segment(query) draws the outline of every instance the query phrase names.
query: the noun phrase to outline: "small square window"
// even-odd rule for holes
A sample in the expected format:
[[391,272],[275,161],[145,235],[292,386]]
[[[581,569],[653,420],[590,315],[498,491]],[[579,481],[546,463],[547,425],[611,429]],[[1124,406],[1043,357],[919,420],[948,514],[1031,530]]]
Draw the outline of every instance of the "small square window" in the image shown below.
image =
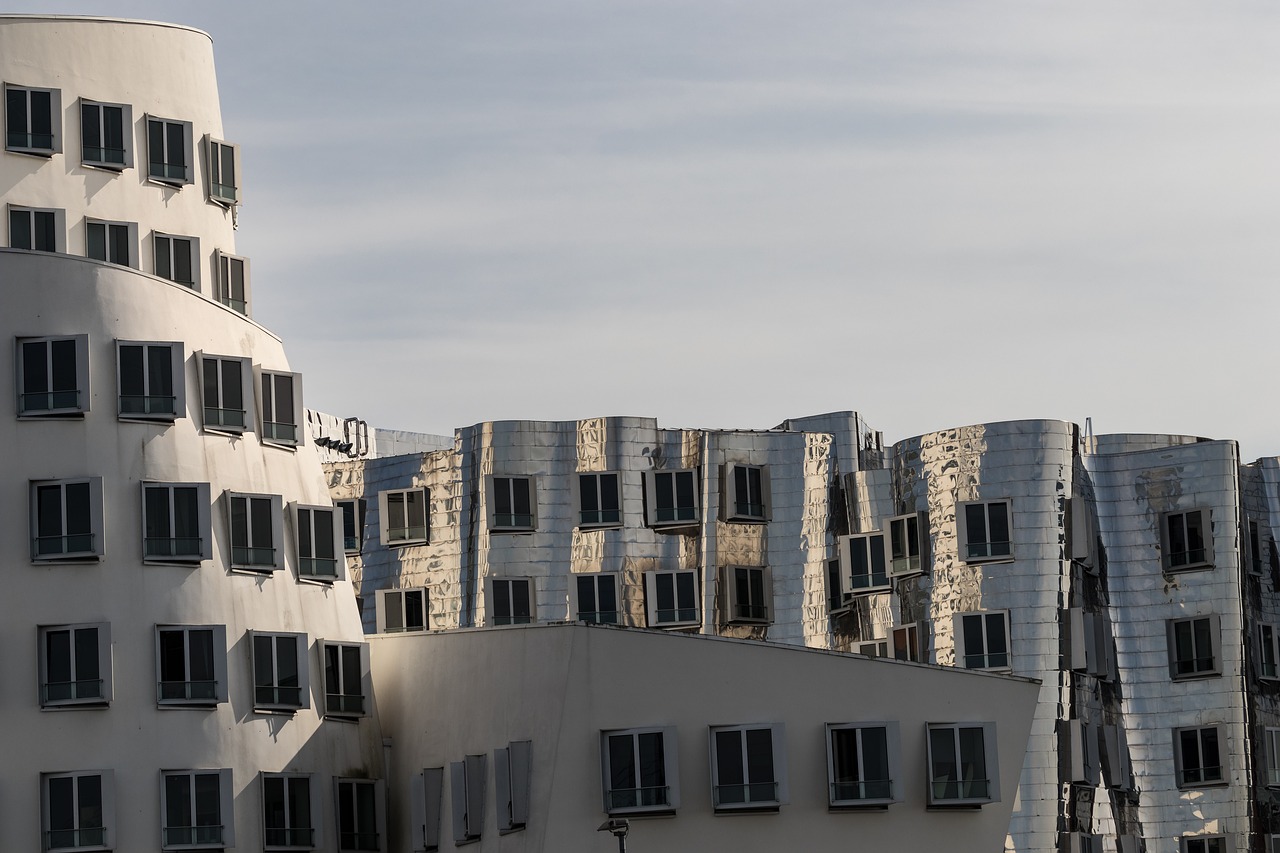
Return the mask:
[[1183,836],[1180,840],[1180,853],[1231,853],[1232,848],[1226,835],[1201,835],[1199,836]]
[[143,552],[145,560],[163,562],[198,562],[212,558],[209,484],[205,483],[163,483],[143,482]]
[[259,378],[258,386],[260,391],[259,408],[261,415],[261,435],[264,442],[285,445],[296,445],[301,443],[301,427],[303,421],[301,374],[278,372],[254,368]]
[[957,520],[961,558],[968,563],[1010,559],[1012,555],[1010,501],[997,501],[961,503],[957,505]]
[[477,841],[481,838],[484,824],[485,789],[487,769],[485,755],[467,755],[464,760],[450,763],[451,798],[454,841],[459,846]]
[[86,257],[96,260],[136,269],[139,269],[137,224],[130,222],[118,222],[90,219],[86,219]]
[[227,647],[225,626],[217,625],[188,626],[182,625],[157,625],[156,633],[157,700],[161,706],[211,707],[228,700],[226,651]]
[[392,633],[422,631],[427,630],[428,598],[426,589],[378,590],[376,618],[376,633]]
[[510,742],[507,747],[494,750],[494,763],[496,791],[495,796],[499,834],[506,834],[522,830],[526,827],[529,818],[530,804],[531,741]]
[[84,165],[118,171],[132,166],[132,110],[130,105],[103,103],[81,99],[82,161]]
[[1213,567],[1212,531],[1210,510],[1205,508],[1166,513],[1161,518],[1161,531],[1164,569],[1168,571],[1180,571],[1192,569],[1207,569]]
[[893,646],[893,657],[898,660],[918,662],[927,662],[928,654],[927,646],[928,630],[927,624],[913,623],[893,628],[891,634]]
[[676,729],[672,727],[653,727],[601,732],[602,775],[605,811],[611,815],[675,812],[680,803]]
[[253,653],[254,703],[255,711],[291,711],[310,707],[307,663],[306,659],[307,639],[305,634],[251,632]]
[[754,523],[767,522],[770,517],[770,485],[768,468],[764,466],[741,464],[726,464],[724,468],[724,486],[722,490],[722,497],[725,521]]
[[583,528],[616,527],[622,524],[620,489],[620,475],[614,471],[604,473],[578,473],[574,481],[577,495],[578,515],[578,527]]
[[1221,663],[1216,652],[1219,642],[1220,630],[1218,616],[1212,615],[1172,620],[1168,621],[1168,639],[1170,674],[1174,680],[1221,674]]
[[1174,729],[1174,744],[1178,787],[1183,789],[1226,784],[1226,777],[1223,762],[1221,730],[1216,726]]
[[969,669],[996,670],[1007,670],[1011,668],[1009,641],[1009,616],[1007,611],[955,614],[955,622],[957,654],[963,667]]
[[398,546],[427,544],[429,540],[429,489],[412,489],[379,492],[382,544],[388,546]]
[[6,149],[13,152],[49,156],[61,152],[61,92],[56,89],[35,88],[6,84]]
[[1258,675],[1260,679],[1273,680],[1280,679],[1280,626],[1272,623],[1265,623],[1257,625],[1258,656]]
[[1280,788],[1280,728],[1266,727],[1263,731],[1263,737],[1262,741],[1264,756],[1265,786],[1269,788]]
[[995,729],[995,723],[932,723],[927,725],[930,780],[928,803],[932,806],[974,806],[999,800]]
[[237,204],[241,202],[240,166],[240,150],[238,145],[206,137],[208,162],[209,182],[209,201],[228,206]]
[[198,290],[199,250],[198,238],[153,232],[153,247],[154,273],[159,277]]
[[114,778],[112,770],[93,770],[70,773],[41,774],[41,820],[44,850],[110,850],[117,846],[114,830],[115,814]]
[[53,253],[65,251],[65,212],[60,209],[37,209],[10,205],[8,223],[8,245],[12,248]]
[[887,591],[892,587],[887,571],[885,536],[880,532],[862,534],[840,537],[841,556],[848,578],[849,588],[853,594]]
[[324,681],[325,703],[324,709],[326,717],[351,718],[365,716],[369,713],[368,698],[371,694],[371,682],[368,643],[321,642],[320,646],[322,657],[321,665]]
[[182,344],[177,342],[151,342],[117,341],[118,414],[121,418],[166,421],[172,421],[185,414],[184,350]]
[[488,582],[490,594],[489,603],[491,625],[531,624],[534,620],[535,608],[533,592],[533,580],[529,578],[491,578]]
[[785,740],[783,724],[777,725],[711,727],[710,737],[713,804],[717,811],[762,810],[775,811],[788,800],[785,767]]
[[316,821],[324,813],[318,798],[319,788],[310,775],[262,773],[264,847],[265,851],[285,851],[313,849],[319,842]]
[[893,578],[918,574],[924,570],[924,552],[922,531],[927,531],[926,515],[922,513],[912,513],[888,519],[889,538],[889,577]]
[[768,567],[727,566],[722,569],[721,576],[722,582],[721,597],[725,624],[749,624],[766,625],[772,623],[772,580]]
[[385,821],[385,793],[383,783],[379,780],[357,779],[335,779],[336,801],[335,811],[338,833],[338,850],[344,853],[359,851],[383,851],[386,836]]
[[428,853],[439,849],[440,841],[443,780],[443,767],[426,768],[410,777],[410,821],[412,840],[411,853]]
[[338,510],[332,507],[312,506],[294,504],[292,508],[296,538],[299,578],[333,582],[343,576],[345,565],[345,554],[338,524]]
[[110,626],[106,623],[47,626],[40,627],[40,699],[42,708],[87,705],[105,706],[112,700],[111,645]]
[[894,722],[827,724],[827,752],[829,791],[829,805],[833,808],[884,806],[902,799],[899,735],[898,724]]
[[232,774],[230,769],[167,771],[162,772],[161,802],[163,850],[218,849],[234,846],[234,824]]
[[148,175],[151,180],[174,186],[192,183],[192,124],[188,122],[147,116],[148,138]]
[[697,571],[692,570],[650,572],[645,574],[646,607],[648,627],[661,628],[693,627],[701,625]]
[[101,477],[31,482],[29,497],[32,551],[32,559],[36,561],[65,561],[98,560],[104,555],[105,539],[103,532],[103,487]]
[[277,495],[259,495],[226,492],[231,548],[231,568],[270,572],[284,568],[280,546],[283,537],[282,522],[282,498]]
[[207,430],[239,434],[246,430],[249,423],[246,401],[246,389],[249,385],[250,365],[248,359],[208,354],[201,352],[196,354],[201,386],[203,428]]
[[505,476],[493,475],[488,478],[489,482],[488,527],[491,532],[529,532],[537,528],[537,507],[535,478],[531,476]]
[[82,417],[89,409],[90,398],[88,340],[87,334],[64,337],[34,338],[17,338],[17,351],[19,386],[18,393],[18,412],[20,417]]
[[573,618],[579,621],[598,624],[620,624],[620,619],[617,575],[608,573],[573,574],[573,589],[574,599],[572,603]]
[[367,510],[367,505],[364,498],[334,501],[342,516],[343,551],[347,554],[360,554],[362,549],[363,535]]
[[643,479],[645,489],[646,517],[647,525],[654,528],[675,527],[685,527],[696,525],[700,519],[699,502],[696,471],[692,469],[677,470],[645,471]]
[[250,315],[249,262],[247,258],[227,254],[219,250],[215,252],[215,261],[218,273],[216,298],[219,302],[237,312],[246,316]]

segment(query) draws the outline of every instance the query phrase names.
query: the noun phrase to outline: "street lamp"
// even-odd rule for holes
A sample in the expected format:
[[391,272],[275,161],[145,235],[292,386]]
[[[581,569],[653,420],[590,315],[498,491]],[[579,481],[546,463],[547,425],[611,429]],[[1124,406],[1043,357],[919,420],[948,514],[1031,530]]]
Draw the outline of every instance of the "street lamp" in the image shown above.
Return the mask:
[[629,822],[625,819],[617,819],[611,818],[599,826],[597,831],[603,832],[606,831],[611,833],[618,839],[619,849],[619,853],[626,853],[626,839],[629,829]]

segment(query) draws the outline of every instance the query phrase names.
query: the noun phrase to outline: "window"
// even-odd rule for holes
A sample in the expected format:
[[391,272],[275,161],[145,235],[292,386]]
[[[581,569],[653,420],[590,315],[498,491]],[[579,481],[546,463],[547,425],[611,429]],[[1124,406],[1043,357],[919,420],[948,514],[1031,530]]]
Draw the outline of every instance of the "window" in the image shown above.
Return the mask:
[[507,747],[495,750],[495,797],[499,834],[506,834],[524,829],[528,821],[530,804],[531,741],[510,742]]
[[772,583],[768,567],[729,566],[722,569],[722,596],[724,621],[729,624],[767,624],[771,623]]
[[889,577],[896,577],[917,574],[923,572],[923,556],[921,530],[923,521],[921,513],[913,513],[889,519],[889,544],[890,548]]
[[371,693],[370,680],[369,647],[364,643],[348,643],[324,642],[320,644],[322,652],[322,667],[325,698],[324,715],[334,717],[360,717],[368,714],[368,697]]
[[962,559],[968,562],[977,562],[1008,559],[1012,556],[1010,530],[1010,506],[1008,501],[992,501],[988,502],[959,503],[957,507],[957,519]]
[[61,148],[60,131],[61,103],[59,90],[6,85],[6,147],[9,151],[47,156],[57,153]]
[[1266,786],[1270,788],[1280,788],[1280,728],[1266,727],[1263,732],[1264,765]]
[[842,579],[843,575],[841,558],[827,560],[826,585],[828,607],[832,615],[847,612],[853,602],[852,594],[846,592]]
[[480,840],[484,823],[485,784],[486,778],[486,755],[467,755],[464,761],[450,763],[451,801],[455,844],[460,845]]
[[307,645],[306,634],[283,634],[250,632],[252,640],[254,684],[254,707],[260,710],[291,710],[310,707],[305,653]]
[[1123,791],[1129,791],[1133,789],[1131,774],[1131,764],[1124,729],[1117,725],[1104,725],[1101,729],[1101,744],[1105,761],[1106,778],[1111,788]]
[[424,769],[410,777],[410,800],[411,850],[415,853],[426,853],[439,849],[443,779],[443,767]]
[[149,166],[148,175],[152,180],[172,185],[192,183],[191,144],[191,123],[148,116],[147,120],[148,134],[148,156]]
[[177,236],[153,232],[154,272],[159,277],[196,289],[199,252],[197,238]]
[[77,335],[63,338],[19,338],[17,342],[18,374],[20,379],[18,416],[80,416],[89,409],[88,335]]
[[930,773],[929,804],[934,806],[977,805],[998,800],[998,776],[995,751],[995,723],[947,723],[943,724],[928,724],[928,749]]
[[883,534],[877,533],[854,535],[840,538],[842,557],[848,573],[850,588],[854,594],[889,590],[891,586],[887,572],[885,538]]
[[202,393],[203,426],[207,429],[239,433],[246,429],[248,423],[244,392],[247,382],[249,364],[246,359],[197,353]]
[[382,805],[384,801],[383,783],[377,780],[357,779],[337,779],[336,784],[336,810],[339,851],[383,851],[382,840],[385,836],[385,816]]
[[695,524],[699,521],[698,494],[695,470],[688,469],[664,471],[644,471],[644,481],[646,500],[646,523],[652,527],[680,527]]
[[574,575],[574,618],[579,621],[601,624],[619,624],[618,585],[617,575],[602,573]]
[[175,342],[135,342],[117,341],[118,390],[119,398],[118,412],[121,417],[170,421],[185,413],[183,344]]
[[377,633],[392,633],[426,630],[426,619],[428,598],[426,589],[395,589],[378,591],[376,619]]
[[1069,609],[1065,627],[1070,650],[1070,668],[1105,680],[1110,679],[1113,671],[1113,640],[1109,621],[1104,614],[1091,612],[1078,607]]
[[209,707],[228,700],[226,648],[226,627],[219,625],[194,626],[160,625],[156,629],[156,667],[158,675],[157,694],[159,704],[163,706],[188,706]]
[[11,248],[50,252],[64,252],[63,237],[65,230],[65,216],[63,210],[23,208],[10,205],[9,210],[9,240],[8,244]]
[[645,574],[647,621],[649,627],[684,627],[701,625],[701,620],[698,599],[697,573],[693,570],[653,572]]
[[888,657],[888,643],[882,640],[857,643],[855,654],[865,655],[871,657]]
[[830,724],[826,725],[829,792],[829,804],[832,808],[888,805],[902,799],[898,724],[894,722],[869,722],[848,724]]
[[114,826],[115,809],[113,772],[109,770],[94,770],[71,773],[41,774],[43,846],[44,850],[71,849],[104,850],[115,848]]
[[[1078,832],[1069,832],[1068,837],[1068,853],[1103,853],[1102,839],[1100,835]],[[1124,847],[1117,846],[1117,850],[1123,853]]]
[[116,222],[88,219],[86,223],[86,257],[127,267],[138,268],[137,251],[137,227],[135,223],[125,222]]
[[1249,559],[1250,573],[1261,575],[1264,569],[1264,557],[1258,522],[1253,519],[1248,519]]
[[267,442],[291,445],[301,443],[300,426],[303,422],[301,387],[301,375],[294,373],[284,373],[261,370],[259,387],[261,391],[260,408],[262,420],[262,439]]
[[79,560],[96,560],[104,555],[103,516],[102,505],[103,495],[102,478],[87,478],[53,481],[31,481],[30,496],[32,559],[38,561]]
[[973,669],[1009,669],[1011,665],[1008,640],[1008,611],[1003,611],[956,614],[957,653],[960,657],[964,668]]
[[1185,836],[1180,839],[1180,853],[1230,853],[1232,848],[1228,845],[1227,835],[1203,835],[1201,836]]
[[622,522],[619,483],[619,473],[579,473],[576,478],[579,508],[578,527],[593,527],[620,526]]
[[404,490],[386,491],[379,493],[379,506],[382,523],[382,544],[391,546],[402,545],[425,544],[429,541],[429,491],[425,489],[410,489]]
[[490,477],[488,517],[489,530],[495,532],[522,532],[531,531],[536,528],[536,498],[535,479],[530,476],[495,476]]
[[110,627],[105,623],[92,624],[48,626],[39,628],[40,654],[41,707],[82,705],[107,705],[112,699]]
[[722,492],[725,502],[725,520],[739,522],[763,522],[769,520],[770,504],[769,496],[770,491],[768,471],[766,467],[741,464],[726,465],[725,482],[726,490]]
[[316,799],[318,785],[313,785],[311,777],[307,775],[269,774],[263,773],[262,778],[264,848],[269,851],[313,848],[319,844],[314,820],[322,814],[322,809]]
[[787,801],[784,751],[785,739],[782,723],[760,726],[711,727],[711,736],[713,805],[718,810],[776,809]]
[[1212,539],[1210,513],[1208,509],[1193,510],[1167,513],[1161,517],[1162,546],[1164,553],[1163,567],[1170,572],[1196,568],[1211,568],[1213,564]]
[[673,812],[679,805],[677,737],[673,727],[602,731],[601,742],[602,771],[605,811],[611,815],[652,812]]
[[893,646],[893,657],[898,660],[902,660],[918,662],[927,662],[927,626],[923,630],[926,641],[922,643],[922,625],[914,623],[893,628],[891,634]]
[[329,581],[338,579],[345,564],[336,517],[337,510],[331,507],[293,505],[295,530],[297,541],[298,577]]
[[240,151],[237,145],[206,137],[208,145],[209,191],[209,200],[226,205],[238,204],[241,199],[240,178]]
[[495,578],[489,580],[491,595],[490,615],[492,625],[528,624],[534,621],[534,609],[531,578]]
[[366,501],[362,498],[347,500],[339,500],[334,503],[342,513],[342,524],[343,546],[345,554],[357,554],[361,552],[366,513]]
[[132,154],[128,144],[131,138],[132,112],[128,105],[101,103],[81,99],[82,162],[86,165],[119,171],[132,165]]
[[205,483],[176,484],[143,482],[144,559],[168,562],[197,562],[211,558],[211,536],[209,484]]
[[1220,731],[1216,726],[1176,729],[1174,734],[1175,757],[1178,788],[1193,788],[1210,785],[1225,784],[1226,779],[1220,749],[1221,738]]
[[1099,784],[1100,768],[1099,743],[1099,730],[1097,726],[1078,719],[1067,719],[1070,765],[1070,781],[1095,787]]
[[1220,674],[1221,670],[1214,648],[1218,645],[1219,625],[1217,616],[1202,616],[1172,620],[1168,624],[1168,641],[1170,674],[1172,678],[1178,679]]
[[164,823],[162,832],[163,850],[178,850],[207,848],[218,849],[234,846],[233,794],[231,769],[214,770],[168,771],[162,772],[161,809]]
[[1258,629],[1259,662],[1258,667],[1259,677],[1263,679],[1275,679],[1280,678],[1280,669],[1277,664],[1280,659],[1280,626],[1273,624],[1259,624]]
[[241,314],[249,315],[249,259],[216,251],[215,258],[218,272],[216,297],[218,301]]

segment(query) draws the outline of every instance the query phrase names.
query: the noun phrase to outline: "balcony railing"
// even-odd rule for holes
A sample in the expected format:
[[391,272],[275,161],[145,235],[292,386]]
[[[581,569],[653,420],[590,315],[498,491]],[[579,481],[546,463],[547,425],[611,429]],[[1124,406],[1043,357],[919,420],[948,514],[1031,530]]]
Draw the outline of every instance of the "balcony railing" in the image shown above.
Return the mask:
[[304,576],[321,578],[334,579],[338,576],[338,563],[336,559],[326,558],[299,558],[299,574]]
[[46,703],[79,701],[93,699],[100,700],[104,699],[104,679],[85,679],[81,680],[62,682],[46,682],[43,686],[43,699]]
[[199,701],[204,700],[215,701],[217,696],[217,681],[162,681],[158,683],[158,697],[160,701]]
[[165,846],[198,846],[202,845],[215,846],[222,846],[223,840],[223,825],[210,826],[164,827],[163,832]]
[[106,847],[107,838],[106,829],[102,827],[83,827],[79,829],[59,829],[45,832],[48,850]]
[[610,789],[607,795],[609,811],[633,808],[657,808],[669,806],[669,786],[656,786],[626,789]]
[[244,409],[230,409],[209,407],[205,406],[203,418],[205,426],[242,428],[246,427],[246,413]]
[[884,780],[845,781],[831,784],[831,798],[833,802],[851,801],[882,800],[892,798],[892,780]]
[[359,715],[364,713],[365,705],[365,699],[363,695],[341,694],[326,693],[326,709],[329,714],[344,714]]
[[78,389],[53,391],[27,392],[20,395],[22,413],[30,413],[46,411],[81,410],[80,393]]
[[35,538],[35,552],[38,557],[77,554],[94,553],[94,547],[95,535],[91,533],[83,533],[55,536],[41,536]]
[[714,802],[716,807],[746,805],[777,804],[778,800],[777,790],[778,786],[776,782],[761,782],[726,785],[715,785],[714,790]]
[[151,415],[173,415],[176,411],[176,396],[169,396],[120,395],[120,414]]

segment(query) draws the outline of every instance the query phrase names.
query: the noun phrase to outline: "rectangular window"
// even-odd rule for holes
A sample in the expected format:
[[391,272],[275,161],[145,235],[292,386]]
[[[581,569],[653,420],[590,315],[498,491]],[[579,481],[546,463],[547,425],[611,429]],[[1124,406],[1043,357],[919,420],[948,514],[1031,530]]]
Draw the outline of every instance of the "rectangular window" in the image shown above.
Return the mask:
[[481,838],[484,822],[486,767],[486,755],[467,755],[464,760],[450,763],[450,776],[454,841],[457,846],[474,842]]
[[647,524],[652,527],[680,527],[695,524],[699,521],[698,494],[695,470],[644,471]]
[[826,587],[828,607],[832,615],[847,612],[853,602],[853,596],[845,588],[845,584],[842,580],[844,573],[842,569],[842,560],[838,558],[826,561]]
[[276,495],[251,495],[226,492],[231,547],[231,564],[233,568],[273,571],[283,567],[278,547],[282,537],[282,498]]
[[530,804],[531,741],[510,742],[507,747],[495,750],[495,797],[499,834],[506,834],[524,829],[528,821]]
[[89,371],[87,334],[59,338],[18,338],[17,345],[19,388],[19,416],[27,417],[62,416],[80,416],[89,410]]
[[1009,620],[1007,610],[993,612],[967,613],[956,614],[957,653],[964,668],[973,669],[1007,669],[1011,667],[1009,647]]
[[118,414],[124,418],[172,421],[185,412],[183,344],[175,342],[143,342],[117,341]]
[[929,804],[933,806],[966,805],[977,805],[998,800],[998,775],[996,763],[994,723],[949,723],[945,724],[928,724],[928,748],[930,773]]
[[86,257],[97,260],[138,269],[137,244],[137,227],[135,223],[125,222],[114,222],[86,219]]
[[297,849],[309,849],[317,846],[318,839],[314,821],[323,813],[315,800],[316,790],[309,775],[263,774],[262,779],[264,846],[266,851],[281,851]]
[[1097,570],[1095,555],[1097,548],[1097,523],[1088,498],[1077,495],[1070,498],[1066,519],[1069,526],[1068,537],[1071,559],[1084,567],[1087,572],[1095,574]]
[[1123,727],[1116,725],[1104,725],[1101,730],[1101,744],[1105,758],[1105,767],[1107,782],[1114,789],[1122,791],[1133,790],[1129,750]]
[[1258,625],[1258,674],[1261,679],[1275,679],[1280,678],[1280,669],[1277,664],[1280,660],[1280,626],[1268,623]]
[[1215,726],[1175,729],[1174,736],[1178,788],[1195,788],[1204,786],[1225,784],[1226,780],[1220,747],[1222,739],[1219,728]]
[[579,508],[578,527],[597,527],[620,526],[622,522],[619,482],[620,478],[618,473],[579,473],[576,478]]
[[410,803],[411,849],[412,853],[427,853],[440,849],[441,810],[443,786],[443,767],[424,768],[410,778]]
[[75,625],[47,626],[39,628],[40,652],[41,707],[79,705],[107,705],[112,699],[110,627],[105,623]]
[[887,805],[902,799],[898,724],[893,721],[826,725],[829,790],[829,805],[833,808]]
[[132,153],[129,149],[132,125],[132,113],[130,105],[100,103],[81,99],[82,162],[86,165],[119,171],[132,165]]
[[854,594],[890,590],[891,586],[887,571],[885,536],[880,532],[840,537],[841,554],[849,579],[849,587]]
[[428,600],[427,591],[423,589],[378,590],[376,621],[377,633],[396,633],[410,631],[423,631],[427,629],[426,622]]
[[617,575],[604,573],[574,574],[574,589],[576,597],[574,603],[574,618],[578,621],[600,624],[620,624]]
[[711,727],[711,735],[713,805],[718,810],[743,810],[760,809],[775,810],[787,800],[785,785],[784,733],[782,723],[762,726]]
[[[927,640],[922,643],[922,629],[920,624],[915,623],[892,628],[893,657],[898,660],[902,660],[918,662],[927,662]],[[923,636],[927,638],[927,627],[925,627]]]
[[1231,849],[1226,835],[1203,835],[1201,836],[1185,836],[1180,839],[1180,853],[1231,853]]
[[301,376],[295,373],[284,373],[262,370],[260,374],[260,408],[262,420],[262,441],[282,444],[295,445],[301,442],[302,407]]
[[32,559],[39,561],[77,560],[95,560],[104,556],[103,515],[102,509],[103,491],[101,477],[53,481],[31,481],[29,495],[32,553]]
[[161,809],[163,820],[162,837],[164,850],[209,849],[221,849],[234,845],[233,795],[231,769],[214,770],[168,771],[162,772]]
[[700,625],[701,621],[698,594],[697,572],[693,570],[650,572],[645,574],[647,621],[649,627],[687,627]]
[[536,529],[536,494],[535,479],[530,476],[499,476],[495,475],[490,477],[488,517],[490,532],[526,532]]
[[51,209],[36,209],[12,206],[9,206],[9,240],[8,245],[12,248],[48,252],[63,252],[63,234],[65,230],[65,220],[63,211]]
[[889,577],[909,576],[923,572],[922,525],[923,513],[913,513],[889,519]]
[[405,490],[386,491],[379,493],[382,545],[393,546],[427,544],[429,540],[429,489],[409,489]]
[[534,620],[534,608],[532,582],[531,578],[494,578],[489,580],[491,592],[491,625],[531,624]]
[[157,693],[159,705],[164,705],[209,707],[228,700],[226,667],[226,629],[220,625],[193,626],[161,625],[156,627],[156,664],[158,676]]
[[679,807],[677,740],[675,727],[660,727],[610,731],[601,732],[602,773],[605,811],[611,815],[638,813],[669,813]]
[[366,514],[366,500],[361,498],[346,500],[340,500],[335,502],[342,515],[343,550],[347,554],[357,554],[361,553]]
[[345,558],[337,522],[337,510],[329,507],[294,505],[294,523],[297,542],[298,570],[299,577],[327,581],[339,579],[345,564]]
[[1219,641],[1219,621],[1216,615],[1170,620],[1168,624],[1168,640],[1170,675],[1175,679],[1189,678],[1220,674],[1221,666],[1215,651]]
[[206,137],[208,143],[209,193],[210,200],[225,205],[237,204],[241,201],[240,172],[240,153],[238,145]]
[[1099,784],[1100,768],[1099,743],[1099,730],[1097,726],[1078,719],[1067,719],[1070,763],[1070,781],[1095,787]]
[[325,716],[349,718],[364,716],[368,713],[367,698],[370,693],[369,645],[362,643],[347,643],[321,642],[325,698]]
[[191,562],[211,559],[211,537],[209,485],[205,483],[177,484],[143,482],[144,558],[149,560]]
[[282,634],[250,632],[252,640],[254,685],[254,707],[259,710],[293,710],[310,707],[306,659],[307,638],[305,634]]
[[856,647],[856,654],[865,655],[871,657],[888,657],[888,642],[881,640],[858,643]]
[[59,90],[6,85],[6,147],[9,151],[46,156],[56,153],[61,149],[60,130],[61,102]]
[[1264,560],[1262,540],[1260,534],[1259,523],[1253,519],[1249,519],[1247,524],[1249,545],[1249,563],[1251,574],[1262,575],[1264,568]]
[[216,297],[218,301],[241,314],[249,315],[249,259],[216,251],[215,257],[218,273],[218,287]]
[[154,271],[157,276],[196,289],[199,252],[197,238],[171,235],[153,232],[153,241]]
[[191,154],[192,126],[190,122],[178,121],[148,116],[147,120],[148,134],[148,175],[152,180],[171,185],[187,184],[192,182],[192,159]]
[[383,785],[381,781],[362,779],[338,779],[336,783],[336,811],[338,831],[338,849],[344,853],[348,851],[380,851],[384,849],[382,843],[385,833],[383,806],[384,800]]
[[1263,742],[1265,781],[1266,786],[1270,788],[1280,788],[1280,728],[1266,727],[1263,732]]
[[770,490],[769,475],[767,467],[742,464],[725,465],[725,485],[726,491],[722,493],[725,504],[725,520],[736,522],[764,522],[769,520],[770,506],[769,494]]
[[1008,501],[959,503],[956,509],[962,559],[969,563],[1009,559],[1012,555],[1010,505]]
[[772,584],[770,570],[766,567],[727,566],[722,569],[722,598],[725,622],[729,624],[769,624],[772,620]]
[[114,797],[113,772],[108,769],[70,773],[41,774],[43,850],[74,849],[103,850],[117,847],[114,835],[115,802]]
[[1164,554],[1163,567],[1169,571],[1177,571],[1200,568],[1212,568],[1213,562],[1210,510],[1202,508],[1192,510],[1166,513],[1161,518],[1162,543]]
[[197,362],[199,366],[202,392],[203,426],[207,429],[239,433],[245,430],[248,424],[245,391],[248,382],[249,364],[246,359],[198,353]]

